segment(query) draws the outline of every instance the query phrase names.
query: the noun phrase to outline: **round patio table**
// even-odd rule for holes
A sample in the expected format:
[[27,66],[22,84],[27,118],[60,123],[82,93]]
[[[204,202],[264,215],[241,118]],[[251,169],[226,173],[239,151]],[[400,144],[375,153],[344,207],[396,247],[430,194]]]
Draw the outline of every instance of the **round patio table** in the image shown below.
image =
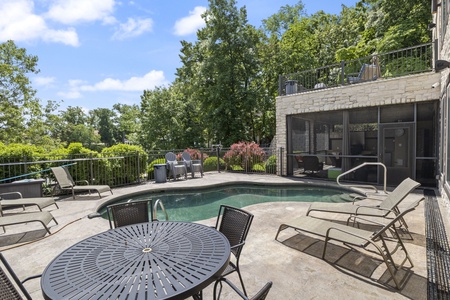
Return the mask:
[[230,256],[230,246],[226,237],[221,233],[213,228],[200,224],[184,222],[151,222],[131,225],[112,229],[88,238],[70,247],[54,259],[44,270],[41,280],[42,293],[45,299],[184,299],[198,294],[204,288],[217,279],[228,264]]

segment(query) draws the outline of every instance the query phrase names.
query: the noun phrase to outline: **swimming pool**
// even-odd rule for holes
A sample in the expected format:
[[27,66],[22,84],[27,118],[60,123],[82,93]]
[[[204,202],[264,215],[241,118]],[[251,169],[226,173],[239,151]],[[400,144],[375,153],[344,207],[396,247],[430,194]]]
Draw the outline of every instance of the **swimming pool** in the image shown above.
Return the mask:
[[[129,197],[120,198],[113,202],[118,203],[148,199],[152,199],[154,204],[157,199],[161,200],[168,214],[170,220],[183,221],[187,221],[192,222],[216,217],[221,204],[224,204],[240,208],[257,203],[289,201],[300,202],[346,202],[351,200],[348,190],[322,186],[304,185],[275,185],[233,184],[210,188],[200,188],[193,190],[149,192],[145,194]],[[164,221],[164,215],[159,208],[157,218]],[[103,217],[107,218],[105,206],[99,212]]]

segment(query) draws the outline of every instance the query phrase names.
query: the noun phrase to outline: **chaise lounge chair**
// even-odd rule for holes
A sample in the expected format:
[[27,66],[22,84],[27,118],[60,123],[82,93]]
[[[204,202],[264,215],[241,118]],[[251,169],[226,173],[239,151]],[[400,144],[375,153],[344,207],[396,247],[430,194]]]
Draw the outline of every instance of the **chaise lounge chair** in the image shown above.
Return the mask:
[[85,180],[86,185],[77,185],[68,171],[65,167],[52,167],[51,169],[54,175],[60,189],[63,190],[71,190],[72,192],[73,199],[75,199],[75,191],[89,191],[89,195],[91,191],[97,191],[101,199],[101,193],[109,191],[112,195],[113,193],[111,189],[108,185],[88,185]]
[[[278,237],[281,231],[286,229],[291,228],[298,232],[305,232],[326,238],[322,254],[322,259],[325,259],[326,250],[329,240],[335,240],[347,244],[360,247],[364,249],[371,245],[377,250],[383,259],[391,276],[394,281],[397,288],[400,289],[400,285],[394,273],[401,268],[408,259],[412,267],[414,266],[396,228],[395,223],[399,221],[409,212],[414,210],[423,198],[415,201],[406,209],[397,215],[392,221],[385,225],[381,229],[374,231],[370,231],[329,221],[308,216],[302,216],[290,224],[281,224],[275,237],[278,242]],[[387,246],[385,235],[389,232],[392,233],[398,244],[391,252]],[[398,249],[402,249],[406,256],[400,265],[396,266],[392,256]]]
[[[385,197],[379,205],[373,206],[356,205],[352,203],[328,203],[316,202],[309,206],[306,216],[315,211],[345,214],[350,215],[348,221],[355,216],[361,216],[380,217],[384,218],[388,217],[391,213],[395,215],[399,215],[398,205],[415,189],[421,184],[409,178],[407,178],[399,184],[394,190]],[[404,220],[400,219],[401,222],[407,231],[408,226]],[[420,198],[424,198],[421,194]],[[364,199],[370,199],[369,197]]]
[[2,205],[0,205],[0,228],[1,226],[6,233],[5,226],[21,224],[35,222],[40,222],[45,228],[48,233],[52,234],[47,226],[52,220],[57,224],[58,224],[56,220],[51,213],[47,211],[27,213],[16,213],[4,215],[2,209]]
[[53,197],[28,198],[23,198],[21,192],[10,192],[8,193],[0,193],[0,202],[3,207],[13,207],[22,206],[25,211],[25,206],[37,206],[41,212],[43,208],[54,205],[59,208]]

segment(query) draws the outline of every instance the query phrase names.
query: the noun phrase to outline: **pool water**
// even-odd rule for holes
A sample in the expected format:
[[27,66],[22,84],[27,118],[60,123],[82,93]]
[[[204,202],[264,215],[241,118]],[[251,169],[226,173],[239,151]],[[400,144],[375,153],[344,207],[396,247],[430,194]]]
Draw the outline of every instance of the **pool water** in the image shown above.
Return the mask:
[[[169,216],[169,220],[176,221],[187,221],[192,222],[211,218],[217,216],[220,205],[224,204],[240,208],[254,204],[269,202],[280,202],[284,201],[305,202],[343,202],[350,201],[350,197],[347,192],[339,189],[313,186],[278,186],[274,187],[268,186],[246,185],[235,185],[231,186],[217,187],[213,189],[199,189],[195,191],[169,191],[158,193],[150,193],[137,196],[129,197],[116,201],[118,203],[148,199],[152,199],[154,204],[157,199],[161,200]],[[156,217],[160,220],[165,220],[165,217],[160,208]],[[107,218],[105,208],[99,212]]]

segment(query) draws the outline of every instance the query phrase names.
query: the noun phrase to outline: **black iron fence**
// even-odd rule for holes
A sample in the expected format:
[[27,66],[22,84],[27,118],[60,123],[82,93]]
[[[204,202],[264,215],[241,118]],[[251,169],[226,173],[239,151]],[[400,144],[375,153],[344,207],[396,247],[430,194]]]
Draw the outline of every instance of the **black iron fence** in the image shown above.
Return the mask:
[[[87,181],[91,184],[105,184],[114,187],[137,184],[154,180],[154,165],[166,163],[165,156],[166,152],[175,152],[178,160],[182,160],[181,155],[185,149],[180,150],[168,150],[148,151],[146,157],[138,152],[98,154],[84,154],[54,157],[51,161],[47,157],[40,157],[36,155],[30,157],[24,156],[16,157],[1,157],[0,166],[0,184],[37,179],[45,179],[44,188],[54,185],[55,181],[50,168],[57,166],[66,166],[75,181]],[[191,155],[193,160],[201,160],[204,171],[252,173],[265,174],[277,174],[277,156],[281,155],[281,151],[276,151],[271,148],[260,148],[256,151],[233,153],[230,148],[213,147],[213,148],[195,150]]]
[[433,47],[432,43],[429,43],[390,52],[377,54],[322,67],[291,74],[283,75],[279,75],[279,96],[305,92],[315,90],[359,83],[403,76],[431,71],[433,68]]

